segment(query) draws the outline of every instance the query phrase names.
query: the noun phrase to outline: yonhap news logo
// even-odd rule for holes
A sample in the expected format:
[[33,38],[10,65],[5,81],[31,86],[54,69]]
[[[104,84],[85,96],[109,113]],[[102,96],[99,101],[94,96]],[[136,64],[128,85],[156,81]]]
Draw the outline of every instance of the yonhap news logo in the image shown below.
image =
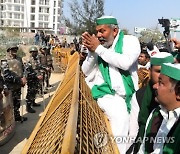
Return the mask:
[[105,132],[101,132],[94,135],[94,144],[96,148],[101,148],[107,145],[108,142],[119,144],[128,144],[137,143],[141,143],[141,144],[146,142],[147,140],[147,142],[160,144],[161,143],[174,143],[175,141],[175,137],[146,137],[142,138],[144,137],[128,136],[110,136]]
[[108,140],[108,136],[106,132],[100,132],[94,135],[94,144],[96,148],[101,148],[105,146],[107,144]]

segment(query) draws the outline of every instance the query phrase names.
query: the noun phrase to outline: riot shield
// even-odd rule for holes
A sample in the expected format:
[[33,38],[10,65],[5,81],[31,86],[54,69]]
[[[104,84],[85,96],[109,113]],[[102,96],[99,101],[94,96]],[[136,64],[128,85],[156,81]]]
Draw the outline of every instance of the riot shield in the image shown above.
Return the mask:
[[0,101],[0,146],[4,144],[10,140],[13,135],[15,131],[15,121],[13,112],[13,108],[12,95],[11,91],[9,91],[9,95],[7,96],[3,95],[3,99],[1,100]]

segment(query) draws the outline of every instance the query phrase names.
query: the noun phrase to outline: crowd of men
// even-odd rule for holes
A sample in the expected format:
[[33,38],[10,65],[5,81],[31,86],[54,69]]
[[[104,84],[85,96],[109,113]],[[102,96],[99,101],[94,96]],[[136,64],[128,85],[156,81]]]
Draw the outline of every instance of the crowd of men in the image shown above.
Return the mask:
[[[24,89],[26,84],[27,84],[27,95],[22,99],[26,99],[26,111],[29,113],[35,113],[34,107],[37,107],[41,105],[37,103],[36,104],[35,100],[38,93],[41,94],[47,93],[47,90],[52,87],[49,83],[50,75],[51,77],[51,72],[53,69],[53,60],[50,52],[50,48],[45,47],[47,46],[42,46],[38,48],[37,46],[31,46],[29,49],[30,56],[28,61],[27,62],[23,62],[21,57],[17,56],[18,46],[13,44],[8,46],[6,55],[1,61],[0,87],[0,91],[1,111],[3,115],[2,103],[3,99],[3,97],[10,95],[9,91],[11,91],[12,96],[12,100],[14,113],[14,117],[15,121],[20,121],[22,122],[27,120],[27,117],[20,116],[21,95],[23,92],[23,96],[25,91]],[[3,125],[1,122],[0,124]],[[3,116],[2,114],[1,117]]]

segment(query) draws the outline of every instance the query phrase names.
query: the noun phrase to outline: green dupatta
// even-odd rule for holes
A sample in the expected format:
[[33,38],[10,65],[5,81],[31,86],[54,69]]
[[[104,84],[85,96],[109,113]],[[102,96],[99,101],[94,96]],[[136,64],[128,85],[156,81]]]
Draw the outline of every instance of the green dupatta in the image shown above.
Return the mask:
[[[115,95],[115,90],[112,89],[111,81],[109,73],[109,67],[108,63],[105,62],[102,58],[98,56],[98,62],[99,68],[105,82],[103,84],[99,85],[94,85],[92,89],[92,95],[95,100],[102,97],[107,94],[114,95]],[[129,72],[130,71],[125,71],[121,69],[119,69],[119,71],[121,74],[122,78],[126,93],[126,97],[125,100],[127,107],[128,112],[130,113],[131,109],[131,106],[130,101],[135,90],[134,86],[133,81]],[[119,37],[115,47],[115,52],[122,54],[122,50],[123,42],[124,35],[122,31],[121,31],[119,35]]]

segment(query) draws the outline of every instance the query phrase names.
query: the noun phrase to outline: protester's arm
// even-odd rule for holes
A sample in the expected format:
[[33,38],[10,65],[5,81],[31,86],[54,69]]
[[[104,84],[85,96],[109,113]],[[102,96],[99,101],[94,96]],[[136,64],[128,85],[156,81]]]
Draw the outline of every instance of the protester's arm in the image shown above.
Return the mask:
[[124,36],[123,45],[123,54],[116,53],[113,49],[107,49],[105,48],[101,45],[98,46],[95,51],[103,60],[112,65],[115,67],[117,67],[124,70],[128,70],[137,59],[140,53],[140,46],[139,42],[137,38],[133,36]]
[[170,41],[174,43],[174,47],[178,49],[179,51],[180,49],[180,41],[175,38],[172,38]]
[[82,35],[83,40],[83,44],[92,52],[95,52],[99,56],[106,62],[113,66],[124,70],[128,70],[137,59],[139,55],[141,50],[139,41],[135,36],[125,35],[123,39],[123,54],[116,53],[113,49],[108,49],[102,46],[97,38],[93,34],[92,36],[86,32]]

